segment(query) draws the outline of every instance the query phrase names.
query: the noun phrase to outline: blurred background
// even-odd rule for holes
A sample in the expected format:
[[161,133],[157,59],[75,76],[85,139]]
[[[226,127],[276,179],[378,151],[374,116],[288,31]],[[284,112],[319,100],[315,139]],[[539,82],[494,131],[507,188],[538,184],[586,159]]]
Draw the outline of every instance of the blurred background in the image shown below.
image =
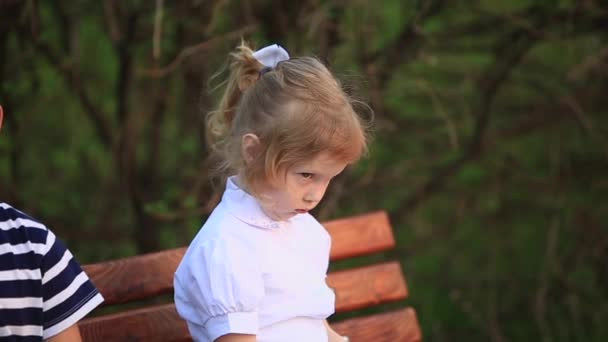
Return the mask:
[[187,245],[217,201],[209,184],[203,120],[220,95],[208,82],[243,36],[258,48],[273,42],[285,46],[293,56],[313,54],[324,60],[342,81],[349,94],[370,104],[374,111],[374,140],[370,156],[336,180],[316,214],[322,220],[382,209],[388,211],[397,233],[398,248],[384,256],[402,263],[411,293],[408,303],[416,308],[426,341],[608,341],[608,37],[608,6],[605,1],[584,0],[368,1],[359,0],[241,1],[219,0],[199,1],[52,1],[0,0],[0,102],[5,110],[5,125],[0,136],[0,199],[30,213],[53,229],[67,244],[82,264]]

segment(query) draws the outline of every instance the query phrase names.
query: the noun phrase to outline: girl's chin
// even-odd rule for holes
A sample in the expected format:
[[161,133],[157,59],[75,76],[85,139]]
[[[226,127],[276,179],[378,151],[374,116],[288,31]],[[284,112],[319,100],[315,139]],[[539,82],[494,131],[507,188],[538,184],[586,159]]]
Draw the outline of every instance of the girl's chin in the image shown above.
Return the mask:
[[286,221],[297,215],[299,213],[293,212],[289,213],[272,213],[269,215],[268,216],[272,219],[276,221]]
[[294,212],[295,213],[291,213],[280,215],[280,219],[278,220],[285,221],[286,221],[292,218],[298,214]]

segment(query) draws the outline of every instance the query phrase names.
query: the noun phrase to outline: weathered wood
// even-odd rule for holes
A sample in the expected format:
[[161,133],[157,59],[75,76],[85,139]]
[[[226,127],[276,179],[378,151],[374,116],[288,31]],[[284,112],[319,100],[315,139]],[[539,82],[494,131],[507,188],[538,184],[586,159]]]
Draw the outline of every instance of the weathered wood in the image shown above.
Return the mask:
[[330,273],[328,276],[328,283],[336,292],[336,312],[344,312],[379,304],[403,299],[407,297],[408,293],[405,281],[398,262],[391,262],[380,264]]
[[[117,314],[96,318],[80,323],[80,328],[84,341],[91,342],[122,341],[134,342],[138,341],[160,342],[191,341],[185,322],[180,319],[172,303],[160,306],[130,311],[127,315],[123,314]],[[417,342],[421,340],[421,333],[415,312],[411,307],[395,311],[354,318],[332,324],[333,328],[340,334],[349,336],[352,342]]]
[[103,342],[114,341],[118,342],[127,341],[131,342],[140,341],[151,342],[186,341],[191,340],[185,321],[182,320],[177,313],[174,304],[167,304],[146,308],[134,310],[89,319],[82,321],[79,325],[84,342]]
[[[173,275],[187,248],[178,248],[149,254],[119,259],[95,264],[85,265],[84,269],[105,298],[104,305],[108,305],[129,302],[164,294],[171,293],[173,288]],[[332,237],[331,259],[336,260],[354,256],[368,254],[392,248],[395,244],[390,224],[386,213],[381,211],[347,218],[329,221],[323,223]]]
[[173,286],[173,275],[186,250],[186,247],[114,260],[95,264],[85,265],[84,270],[105,298],[104,305],[108,305],[129,302],[164,294],[171,293]]
[[[80,326],[87,341],[128,341],[141,339],[147,341],[158,337],[160,341],[166,341],[182,338],[187,335],[186,325],[180,320],[173,304],[133,310],[83,321]],[[331,273],[328,277],[328,283],[336,292],[336,312],[343,312],[387,302],[403,299],[407,296],[407,289],[398,262],[392,262]]]
[[395,241],[389,219],[387,213],[383,211],[378,211],[361,215],[324,222],[323,224],[331,235],[332,239],[331,260],[333,261],[346,258],[374,253],[390,249],[395,246]]
[[421,341],[421,333],[414,308],[406,308],[394,311],[376,314],[370,316],[354,318],[332,324],[332,326],[338,333],[349,336],[351,342],[417,342]]

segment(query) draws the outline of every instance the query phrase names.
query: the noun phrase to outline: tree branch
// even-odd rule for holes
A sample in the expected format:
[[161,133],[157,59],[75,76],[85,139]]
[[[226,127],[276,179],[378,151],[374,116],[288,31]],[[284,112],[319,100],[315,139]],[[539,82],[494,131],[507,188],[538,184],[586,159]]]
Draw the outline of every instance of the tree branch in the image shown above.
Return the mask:
[[130,83],[133,72],[132,71],[132,62],[131,47],[133,43],[133,39],[135,35],[137,22],[139,17],[139,13],[135,12],[127,15],[126,22],[125,33],[115,45],[118,57],[118,64],[119,62],[116,89],[116,96],[117,100],[116,111],[116,116],[121,124],[124,122],[128,113],[128,108],[127,108],[130,91]]
[[396,211],[404,215],[408,214],[433,193],[442,188],[447,179],[459,171],[462,166],[467,162],[476,158],[482,153],[484,136],[489,122],[492,103],[498,91],[510,72],[518,63],[534,42],[534,38],[523,30],[519,29],[506,36],[502,43],[496,51],[497,61],[487,69],[478,83],[478,88],[480,92],[480,100],[474,110],[475,124],[473,133],[463,154],[455,160],[447,163],[440,167],[430,179],[413,193]]
[[441,12],[445,4],[444,0],[428,0],[423,2],[417,15],[413,18],[411,23],[405,25],[404,29],[397,38],[390,45],[385,48],[367,56],[363,56],[362,65],[374,64],[382,60],[382,64],[378,69],[378,81],[380,85],[386,84],[392,74],[392,66],[406,63],[416,57],[418,51],[423,45],[425,38],[419,27],[423,21]]
[[99,110],[99,106],[94,104],[84,86],[79,74],[70,65],[62,63],[60,59],[52,50],[50,46],[39,40],[32,41],[32,43],[36,50],[40,52],[46,58],[49,63],[60,75],[64,80],[69,88],[77,97],[81,105],[91,120],[94,126],[96,134],[100,140],[108,149],[112,149],[114,142],[114,138],[111,124],[107,117],[103,112]]
[[176,69],[188,58],[193,55],[200,53],[205,50],[222,41],[235,39],[252,32],[257,29],[257,25],[249,25],[221,36],[217,36],[195,45],[185,48],[178,54],[176,58],[165,67],[141,70],[140,73],[150,77],[162,78],[168,75]]
[[162,23],[164,8],[163,0],[156,0],[156,7],[154,21],[153,45],[153,56],[154,60],[158,60],[160,57],[161,49],[162,27]]

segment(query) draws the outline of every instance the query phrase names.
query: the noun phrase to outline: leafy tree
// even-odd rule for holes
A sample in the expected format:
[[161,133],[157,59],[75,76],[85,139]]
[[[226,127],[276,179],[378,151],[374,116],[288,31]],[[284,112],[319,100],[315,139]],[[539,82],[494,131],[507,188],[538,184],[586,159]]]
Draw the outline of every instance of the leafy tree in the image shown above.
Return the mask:
[[221,67],[228,52],[244,37],[260,46],[274,41],[286,46],[293,55],[316,53],[338,73],[351,94],[369,103],[374,111],[375,138],[370,156],[338,179],[316,214],[323,219],[375,209],[388,209],[398,232],[398,250],[385,256],[401,259],[426,340],[559,341],[604,341],[608,336],[608,231],[608,184],[607,95],[608,83],[607,6],[599,1],[459,1],[274,1],[74,1],[0,1],[0,100],[7,116],[0,143],[0,198],[35,214],[61,235],[84,263],[187,244],[217,200],[208,181],[203,118],[218,96],[206,81]]

